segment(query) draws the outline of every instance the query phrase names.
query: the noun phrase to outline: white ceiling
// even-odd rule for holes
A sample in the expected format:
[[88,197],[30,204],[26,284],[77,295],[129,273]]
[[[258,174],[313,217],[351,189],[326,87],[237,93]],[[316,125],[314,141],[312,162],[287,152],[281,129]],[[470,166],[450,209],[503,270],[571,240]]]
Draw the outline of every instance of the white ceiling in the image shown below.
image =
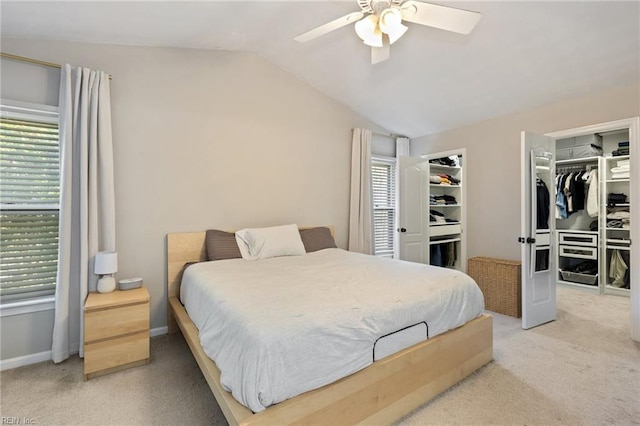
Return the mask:
[[616,2],[542,2],[499,1],[433,2],[480,12],[484,15],[471,35],[466,36],[412,24],[404,37],[391,47],[391,59],[378,65],[370,65],[370,50],[358,39],[351,25],[304,44],[295,43],[294,36],[338,17],[359,9],[355,0],[335,2],[307,1],[254,2],[238,1],[108,2],[1,1],[1,36],[120,44],[253,51],[392,132],[417,137],[614,87],[638,83],[640,74],[640,1]]

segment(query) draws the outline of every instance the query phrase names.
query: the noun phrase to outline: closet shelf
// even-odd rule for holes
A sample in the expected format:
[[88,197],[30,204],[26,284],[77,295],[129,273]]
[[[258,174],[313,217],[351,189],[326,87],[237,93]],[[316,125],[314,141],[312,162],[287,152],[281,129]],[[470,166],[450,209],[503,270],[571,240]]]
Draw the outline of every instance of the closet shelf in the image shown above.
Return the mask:
[[630,155],[626,154],[628,155],[614,156],[607,156],[604,158],[608,161],[621,160],[629,159],[630,157]]
[[438,223],[430,222],[430,226],[435,226],[452,225],[458,225],[462,223],[458,221],[456,222],[448,222]]
[[608,289],[621,292],[626,293],[630,292],[630,289],[617,287],[610,285],[612,284],[607,284],[604,286]]
[[446,239],[434,240],[430,240],[429,244],[431,245],[438,244],[461,241],[461,238],[457,237],[455,238]]
[[627,246],[609,245],[606,246],[607,249],[616,250],[625,250],[630,251],[631,249],[631,247]]
[[608,183],[625,182],[630,182],[630,178],[626,178],[624,179],[607,179],[606,182]]
[[457,188],[461,188],[461,185],[459,184],[440,184],[430,183],[430,186],[433,187],[440,187]]
[[459,166],[450,166],[434,163],[429,163],[429,167],[432,168],[437,168],[443,170],[448,170],[457,171],[461,170],[461,167]]
[[609,231],[630,231],[630,228],[613,228],[607,227],[606,230]]
[[631,240],[626,239],[622,239],[610,238],[606,240],[608,243],[617,244],[631,244]]
[[562,160],[558,160],[554,163],[557,165],[572,164],[589,163],[598,162],[599,156],[593,156],[591,157],[587,157],[574,159]]
[[429,204],[429,207],[461,207],[461,205],[459,204]]
[[630,207],[630,203],[618,203],[614,204],[608,205],[608,207]]

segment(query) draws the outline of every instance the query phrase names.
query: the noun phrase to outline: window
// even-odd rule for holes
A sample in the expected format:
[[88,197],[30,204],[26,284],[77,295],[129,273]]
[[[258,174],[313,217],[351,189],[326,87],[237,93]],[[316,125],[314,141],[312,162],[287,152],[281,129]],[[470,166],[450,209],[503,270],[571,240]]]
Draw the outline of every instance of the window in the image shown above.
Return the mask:
[[52,295],[55,291],[58,253],[58,221],[60,190],[58,120],[57,108],[1,100],[0,108],[0,297],[0,303],[4,303],[36,297]]
[[373,221],[374,241],[374,255],[393,258],[394,253],[395,226],[396,206],[395,202],[396,184],[396,163],[395,158],[373,157],[372,162]]

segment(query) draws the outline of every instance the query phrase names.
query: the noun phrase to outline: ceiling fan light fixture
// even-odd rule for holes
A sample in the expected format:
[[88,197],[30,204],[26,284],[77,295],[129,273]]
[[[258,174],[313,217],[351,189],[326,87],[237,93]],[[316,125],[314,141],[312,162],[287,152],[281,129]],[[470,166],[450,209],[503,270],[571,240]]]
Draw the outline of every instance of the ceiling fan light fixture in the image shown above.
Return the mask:
[[402,24],[399,24],[394,28],[387,33],[388,37],[389,35],[389,40],[390,44],[392,44],[396,41],[403,36],[408,29],[408,27]]
[[362,19],[355,24],[355,29],[356,33],[363,41],[367,45],[373,47],[382,47],[383,45],[382,33],[378,26],[378,17],[372,14]]
[[397,8],[386,8],[380,14],[378,23],[381,31],[389,36],[389,42],[392,44],[404,35],[408,28],[408,27],[402,24],[402,16],[401,11]]
[[429,3],[423,0],[357,0],[360,11],[350,13],[297,36],[294,40],[304,43],[355,22],[355,31],[365,44],[372,47],[372,65],[389,59],[390,46],[402,37],[409,30],[403,23],[408,22],[462,34],[469,34],[474,28],[481,17],[480,13],[457,8]]

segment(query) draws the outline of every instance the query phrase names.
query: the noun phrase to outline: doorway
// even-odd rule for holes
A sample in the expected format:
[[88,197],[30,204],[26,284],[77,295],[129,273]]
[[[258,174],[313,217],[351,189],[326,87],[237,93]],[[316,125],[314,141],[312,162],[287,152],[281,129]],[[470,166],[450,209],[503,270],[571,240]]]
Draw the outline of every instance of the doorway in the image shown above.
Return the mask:
[[[640,206],[640,149],[639,136],[640,118],[627,119],[541,135],[536,135],[523,132],[522,143],[522,260],[523,328],[530,328],[555,319],[556,298],[556,285],[582,287],[593,292],[624,295],[631,298],[631,333],[634,340],[640,340],[640,249],[632,247],[631,241],[640,241],[640,211],[632,205]],[[595,231],[584,230],[585,220],[576,216],[570,221],[556,221],[557,179],[559,167],[579,166],[591,162],[599,172],[598,197],[599,205]],[[551,175],[544,182],[550,187],[548,239],[544,237],[545,232],[536,221],[539,205],[534,186],[547,172]],[[628,290],[622,288],[611,274],[613,264],[620,253],[624,253],[630,277]],[[602,153],[584,161],[591,154],[581,152],[582,146],[577,141],[597,137],[602,143]],[[625,194],[627,199],[618,201],[615,211],[628,221],[620,227],[610,219],[613,211],[609,194]],[[557,146],[563,146],[576,141],[576,157],[565,159],[567,152],[562,151],[563,159],[559,160]],[[597,269],[596,275],[580,273],[580,265],[595,265]],[[545,153],[552,154],[548,166],[544,162]],[[626,173],[616,174],[614,170],[625,170],[626,163]],[[548,254],[548,261],[540,263]],[[618,151],[620,147],[628,149]]]

